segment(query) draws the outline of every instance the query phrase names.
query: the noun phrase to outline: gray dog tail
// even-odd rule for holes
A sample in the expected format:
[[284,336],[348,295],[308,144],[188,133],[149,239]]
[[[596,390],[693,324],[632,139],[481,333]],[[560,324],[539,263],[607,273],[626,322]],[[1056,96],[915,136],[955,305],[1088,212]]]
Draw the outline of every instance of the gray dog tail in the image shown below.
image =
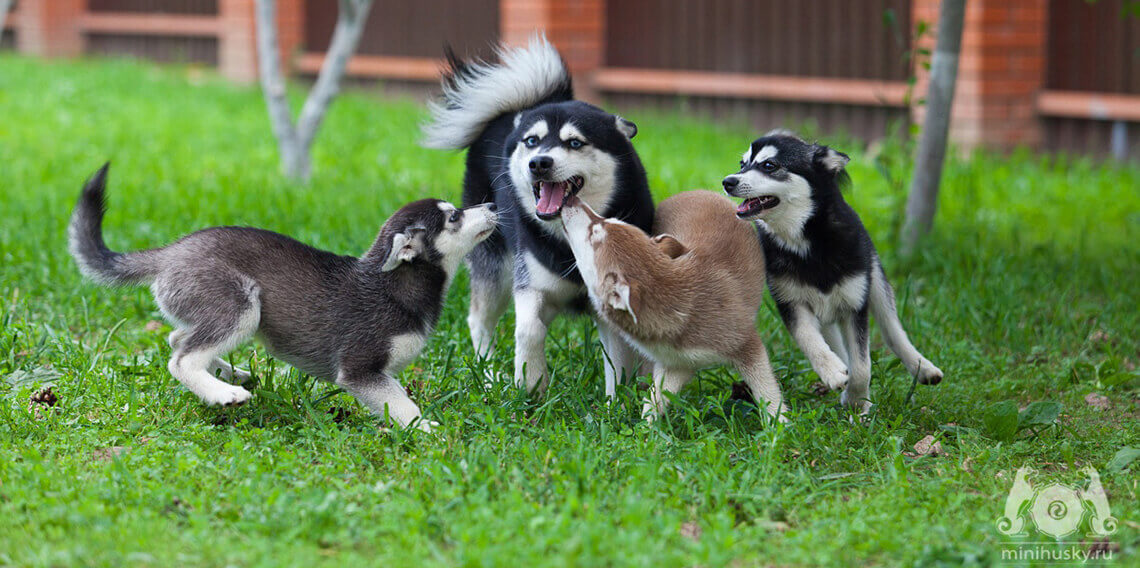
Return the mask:
[[109,167],[109,162],[101,167],[85,184],[72,215],[68,229],[69,250],[84,275],[105,285],[127,285],[148,282],[154,277],[153,265],[148,261],[149,251],[125,254],[112,251],[105,246],[102,233],[102,223],[106,209],[105,201],[106,178]]

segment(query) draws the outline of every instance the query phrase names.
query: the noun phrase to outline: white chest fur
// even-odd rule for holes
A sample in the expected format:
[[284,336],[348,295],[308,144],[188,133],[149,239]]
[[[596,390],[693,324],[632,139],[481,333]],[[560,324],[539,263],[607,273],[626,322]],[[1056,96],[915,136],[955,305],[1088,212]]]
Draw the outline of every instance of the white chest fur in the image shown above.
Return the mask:
[[385,370],[388,374],[393,375],[400,372],[410,364],[419,354],[423,347],[425,342],[425,336],[416,333],[400,334],[392,338],[389,353],[389,360]]
[[787,277],[776,277],[771,279],[771,289],[775,298],[781,302],[806,306],[823,324],[834,323],[841,315],[860,309],[866,303],[868,279],[866,273],[860,273],[845,278],[827,292]]

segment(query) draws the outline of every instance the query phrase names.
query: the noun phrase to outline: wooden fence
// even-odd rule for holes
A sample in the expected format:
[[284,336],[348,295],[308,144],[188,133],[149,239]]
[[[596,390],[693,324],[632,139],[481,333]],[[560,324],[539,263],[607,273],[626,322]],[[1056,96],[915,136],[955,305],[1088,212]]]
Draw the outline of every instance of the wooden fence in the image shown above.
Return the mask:
[[1140,157],[1140,15],[1125,11],[1129,0],[1101,0],[1095,4],[1072,0],[1050,0],[1045,90],[1038,96],[1037,109],[1043,121],[1043,147],[1053,150],[1085,152]]
[[[460,52],[486,54],[495,42],[518,44],[540,28],[558,45],[574,71],[579,92],[621,108],[637,105],[679,107],[695,113],[752,122],[757,129],[814,122],[823,133],[840,131],[871,140],[912,119],[907,79],[919,74],[914,100],[921,99],[925,79],[907,55],[932,45],[931,37],[913,38],[916,24],[936,17],[939,0],[423,0],[376,0],[358,53],[348,68],[353,77],[414,86],[420,94],[436,86],[443,44],[449,43]],[[1049,149],[1140,157],[1140,15],[1126,13],[1133,0],[970,0],[952,133],[959,144],[1004,147],[1026,144]],[[0,38],[0,46],[42,55],[112,54],[214,65],[234,80],[255,81],[253,0],[21,0]],[[278,0],[282,50],[298,74],[310,75],[318,71],[335,22],[335,3],[330,0]]]

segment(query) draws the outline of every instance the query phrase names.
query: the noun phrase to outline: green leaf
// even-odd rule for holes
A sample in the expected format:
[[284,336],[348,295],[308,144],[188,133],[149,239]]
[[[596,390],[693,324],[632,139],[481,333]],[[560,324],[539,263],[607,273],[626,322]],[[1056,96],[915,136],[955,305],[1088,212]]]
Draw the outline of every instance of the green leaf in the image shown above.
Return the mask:
[[1128,447],[1126,447],[1119,450],[1116,454],[1106,465],[1106,470],[1110,472],[1118,473],[1123,471],[1128,465],[1140,457],[1140,449]]
[[1062,407],[1060,403],[1048,401],[1040,401],[1032,403],[1019,413],[1018,418],[1018,429],[1022,429],[1035,426],[1048,426],[1054,424],[1060,413]]
[[986,410],[983,419],[987,434],[994,439],[1001,441],[1011,441],[1018,431],[1019,417],[1017,405],[1012,401],[1007,400],[993,404]]

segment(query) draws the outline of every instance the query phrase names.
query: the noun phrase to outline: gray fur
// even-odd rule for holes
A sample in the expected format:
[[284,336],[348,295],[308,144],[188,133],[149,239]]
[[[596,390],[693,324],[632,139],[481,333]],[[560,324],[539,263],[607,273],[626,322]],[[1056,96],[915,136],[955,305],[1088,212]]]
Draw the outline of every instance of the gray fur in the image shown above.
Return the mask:
[[[251,396],[243,388],[218,381],[210,372],[219,357],[255,334],[275,356],[316,377],[339,384],[379,414],[388,413],[403,425],[419,417],[419,411],[393,379],[395,362],[406,364],[419,350],[409,338],[423,340],[435,326],[451,276],[464,255],[491,232],[498,220],[491,207],[477,206],[456,213],[453,205],[427,198],[402,207],[384,225],[372,247],[360,259],[319,250],[280,234],[248,227],[216,227],[194,232],[163,248],[127,253],[111,252],[103,242],[101,233],[107,165],[88,180],[73,214],[69,230],[71,251],[83,273],[108,286],[149,283],[160,309],[177,330],[171,337],[170,372],[207,404],[240,404]],[[403,252],[392,248],[394,242],[405,245]],[[402,262],[390,262],[392,255],[401,255]]]

